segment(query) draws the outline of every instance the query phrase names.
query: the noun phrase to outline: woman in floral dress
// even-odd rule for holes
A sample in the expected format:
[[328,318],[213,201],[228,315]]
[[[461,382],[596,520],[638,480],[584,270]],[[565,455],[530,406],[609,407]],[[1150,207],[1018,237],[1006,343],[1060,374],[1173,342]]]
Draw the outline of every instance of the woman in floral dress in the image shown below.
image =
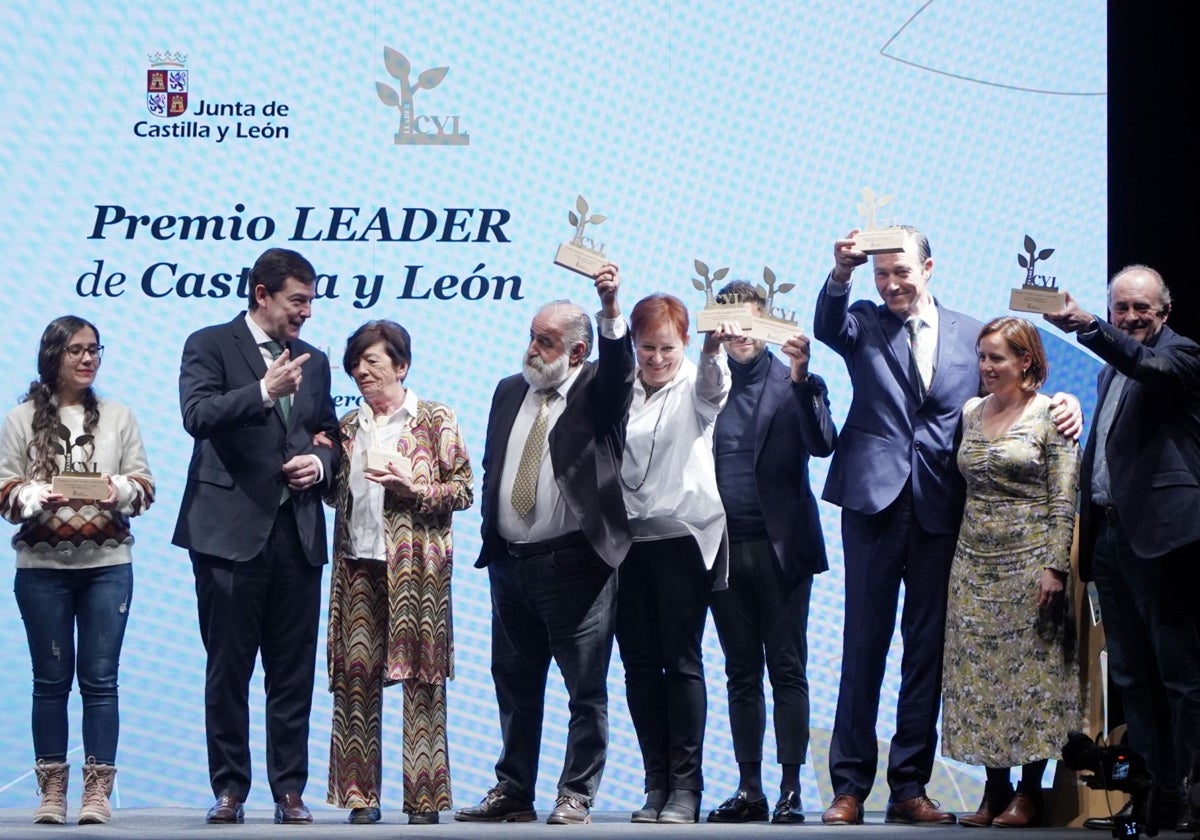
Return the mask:
[[[1079,692],[1067,582],[1069,574],[1079,456],[1077,444],[1059,434],[1049,412],[1049,398],[1037,392],[1049,371],[1037,328],[1023,319],[1003,316],[984,325],[977,342],[980,374],[987,396],[970,400],[964,408],[957,464],[967,483],[967,501],[951,574],[944,664],[942,749],[944,756],[987,768],[986,790],[979,810],[958,820],[964,826],[1020,827],[1037,824],[1041,810],[1041,781],[1049,758],[1057,756],[1067,731],[1079,725]],[[1010,779],[1010,768],[1023,768],[1015,792]]]

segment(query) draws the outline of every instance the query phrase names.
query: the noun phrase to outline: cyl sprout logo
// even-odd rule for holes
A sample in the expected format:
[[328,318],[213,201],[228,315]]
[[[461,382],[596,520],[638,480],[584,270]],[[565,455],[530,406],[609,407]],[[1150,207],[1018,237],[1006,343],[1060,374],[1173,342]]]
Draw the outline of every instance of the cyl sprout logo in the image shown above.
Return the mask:
[[1027,233],[1024,238],[1024,246],[1025,254],[1018,254],[1018,262],[1021,267],[1026,269],[1026,277],[1022,286],[1051,289],[1057,289],[1057,277],[1043,274],[1035,274],[1035,267],[1038,262],[1047,260],[1054,252],[1053,248],[1038,250],[1036,243]]
[[765,308],[768,316],[793,324],[796,320],[796,310],[786,310],[776,304],[776,296],[785,294],[795,287],[795,283],[782,283],[777,286],[777,276],[770,267],[764,267],[763,278],[766,285],[765,294],[761,284],[756,287],[766,300]]
[[607,217],[599,214],[589,214],[589,204],[582,195],[577,195],[576,210],[569,211],[568,220],[575,230],[575,234],[571,241],[575,245],[587,248],[601,254],[604,254],[604,244],[596,241],[593,237],[584,236],[585,227],[589,224],[596,226],[605,221]]
[[[55,441],[53,445],[54,451],[64,457],[64,474],[96,474],[96,463],[89,464],[86,459],[94,446],[94,436],[90,434],[84,434],[77,437],[72,441],[70,430],[64,424],[59,424],[56,435],[62,440],[61,444]],[[76,449],[80,450],[82,458],[75,460],[74,454]]]
[[377,95],[386,106],[399,108],[400,114],[399,130],[394,136],[394,143],[398,145],[469,145],[469,135],[459,129],[460,115],[441,116],[417,114],[414,109],[413,98],[416,91],[433,89],[441,83],[449,71],[449,67],[438,67],[427,69],[419,74],[414,85],[410,80],[412,68],[407,57],[395,49],[385,46],[384,53],[385,66],[389,74],[399,82],[399,92],[389,84],[376,82]]
[[717,269],[710,274],[709,266],[704,262],[698,259],[694,259],[695,272],[700,275],[700,279],[693,278],[692,283],[695,289],[705,293],[706,305],[710,307],[723,304],[739,304],[743,302],[736,295],[725,295],[718,301],[714,291],[714,286],[728,275],[730,269],[726,267]]

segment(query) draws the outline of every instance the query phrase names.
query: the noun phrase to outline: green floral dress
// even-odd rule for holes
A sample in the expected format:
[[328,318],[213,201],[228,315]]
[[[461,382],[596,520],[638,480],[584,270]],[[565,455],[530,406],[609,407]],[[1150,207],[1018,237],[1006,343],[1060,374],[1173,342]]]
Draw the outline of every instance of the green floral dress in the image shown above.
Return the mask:
[[1079,446],[1058,434],[1049,412],[1049,398],[1037,394],[1010,429],[990,440],[981,431],[984,398],[971,399],[964,408],[962,437],[956,462],[967,483],[967,500],[951,572],[947,618],[943,689],[942,754],[974,766],[1011,767],[1058,756],[1068,730],[1080,728],[1080,695],[1070,603],[1071,583],[1054,607],[1038,609],[1038,580],[1045,567],[1069,573],[1079,458]]

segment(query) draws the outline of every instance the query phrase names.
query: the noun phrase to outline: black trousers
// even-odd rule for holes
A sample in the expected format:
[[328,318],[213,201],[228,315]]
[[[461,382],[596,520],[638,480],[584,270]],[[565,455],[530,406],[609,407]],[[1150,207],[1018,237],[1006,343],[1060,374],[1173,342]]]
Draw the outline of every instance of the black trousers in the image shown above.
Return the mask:
[[534,799],[542,732],[546,681],[551,658],[558,665],[567,690],[570,713],[564,766],[558,784],[559,795],[571,795],[590,805],[595,797],[606,761],[608,727],[607,676],[612,653],[616,573],[586,543],[550,552],[493,561],[488,565],[492,607],[492,671],[500,717],[503,751],[496,765],[498,788],[507,795],[531,804]]
[[617,638],[624,667],[628,705],[643,757],[646,790],[703,790],[702,762],[707,702],[701,647],[712,581],[695,540],[691,537],[635,542],[619,570]]
[[1182,796],[1182,781],[1200,761],[1200,636],[1197,631],[1197,589],[1200,578],[1197,569],[1200,544],[1192,544],[1152,559],[1136,556],[1119,521],[1102,522],[1093,555],[1093,575],[1101,607],[1111,678],[1124,703],[1128,745],[1143,756],[1155,778],[1156,790],[1167,799]]
[[764,539],[730,543],[729,588],[711,594],[711,609],[725,659],[730,725],[735,757],[739,763],[762,763],[766,719],[764,665],[772,685],[774,729],[778,764],[804,764],[809,742],[810,701],[807,674],[807,625],[812,582],[811,574],[797,581],[786,578],[773,557],[769,541]]
[[236,562],[191,551],[198,606],[199,625],[206,652],[205,714],[210,779],[214,795],[231,794],[245,800],[252,785],[249,737],[249,684],[260,653],[264,671],[267,777],[273,797],[277,802],[286,792],[302,793],[307,783],[309,726],[315,675],[315,661],[320,608],[322,566],[309,565],[303,553],[290,501],[281,506],[263,552],[247,562]]

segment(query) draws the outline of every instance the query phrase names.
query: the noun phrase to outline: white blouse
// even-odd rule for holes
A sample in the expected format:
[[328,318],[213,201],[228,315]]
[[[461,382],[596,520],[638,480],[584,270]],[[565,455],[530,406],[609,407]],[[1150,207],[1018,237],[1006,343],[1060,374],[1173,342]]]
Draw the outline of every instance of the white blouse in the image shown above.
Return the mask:
[[717,561],[725,531],[726,518],[717,488],[712,440],[716,419],[727,399],[731,384],[724,352],[701,355],[699,367],[685,357],[673,380],[648,398],[640,377],[635,381],[621,475],[626,506],[634,539],[640,541],[693,535],[709,569]]
[[417,412],[418,398],[412,390],[408,389],[403,403],[399,409],[384,418],[376,418],[370,406],[364,399],[359,408],[358,425],[352,448],[352,461],[349,471],[349,488],[353,501],[349,526],[349,535],[356,559],[386,560],[386,546],[383,515],[384,489],[382,485],[368,480],[365,476],[366,452],[372,448],[394,451],[401,436],[411,425]]

